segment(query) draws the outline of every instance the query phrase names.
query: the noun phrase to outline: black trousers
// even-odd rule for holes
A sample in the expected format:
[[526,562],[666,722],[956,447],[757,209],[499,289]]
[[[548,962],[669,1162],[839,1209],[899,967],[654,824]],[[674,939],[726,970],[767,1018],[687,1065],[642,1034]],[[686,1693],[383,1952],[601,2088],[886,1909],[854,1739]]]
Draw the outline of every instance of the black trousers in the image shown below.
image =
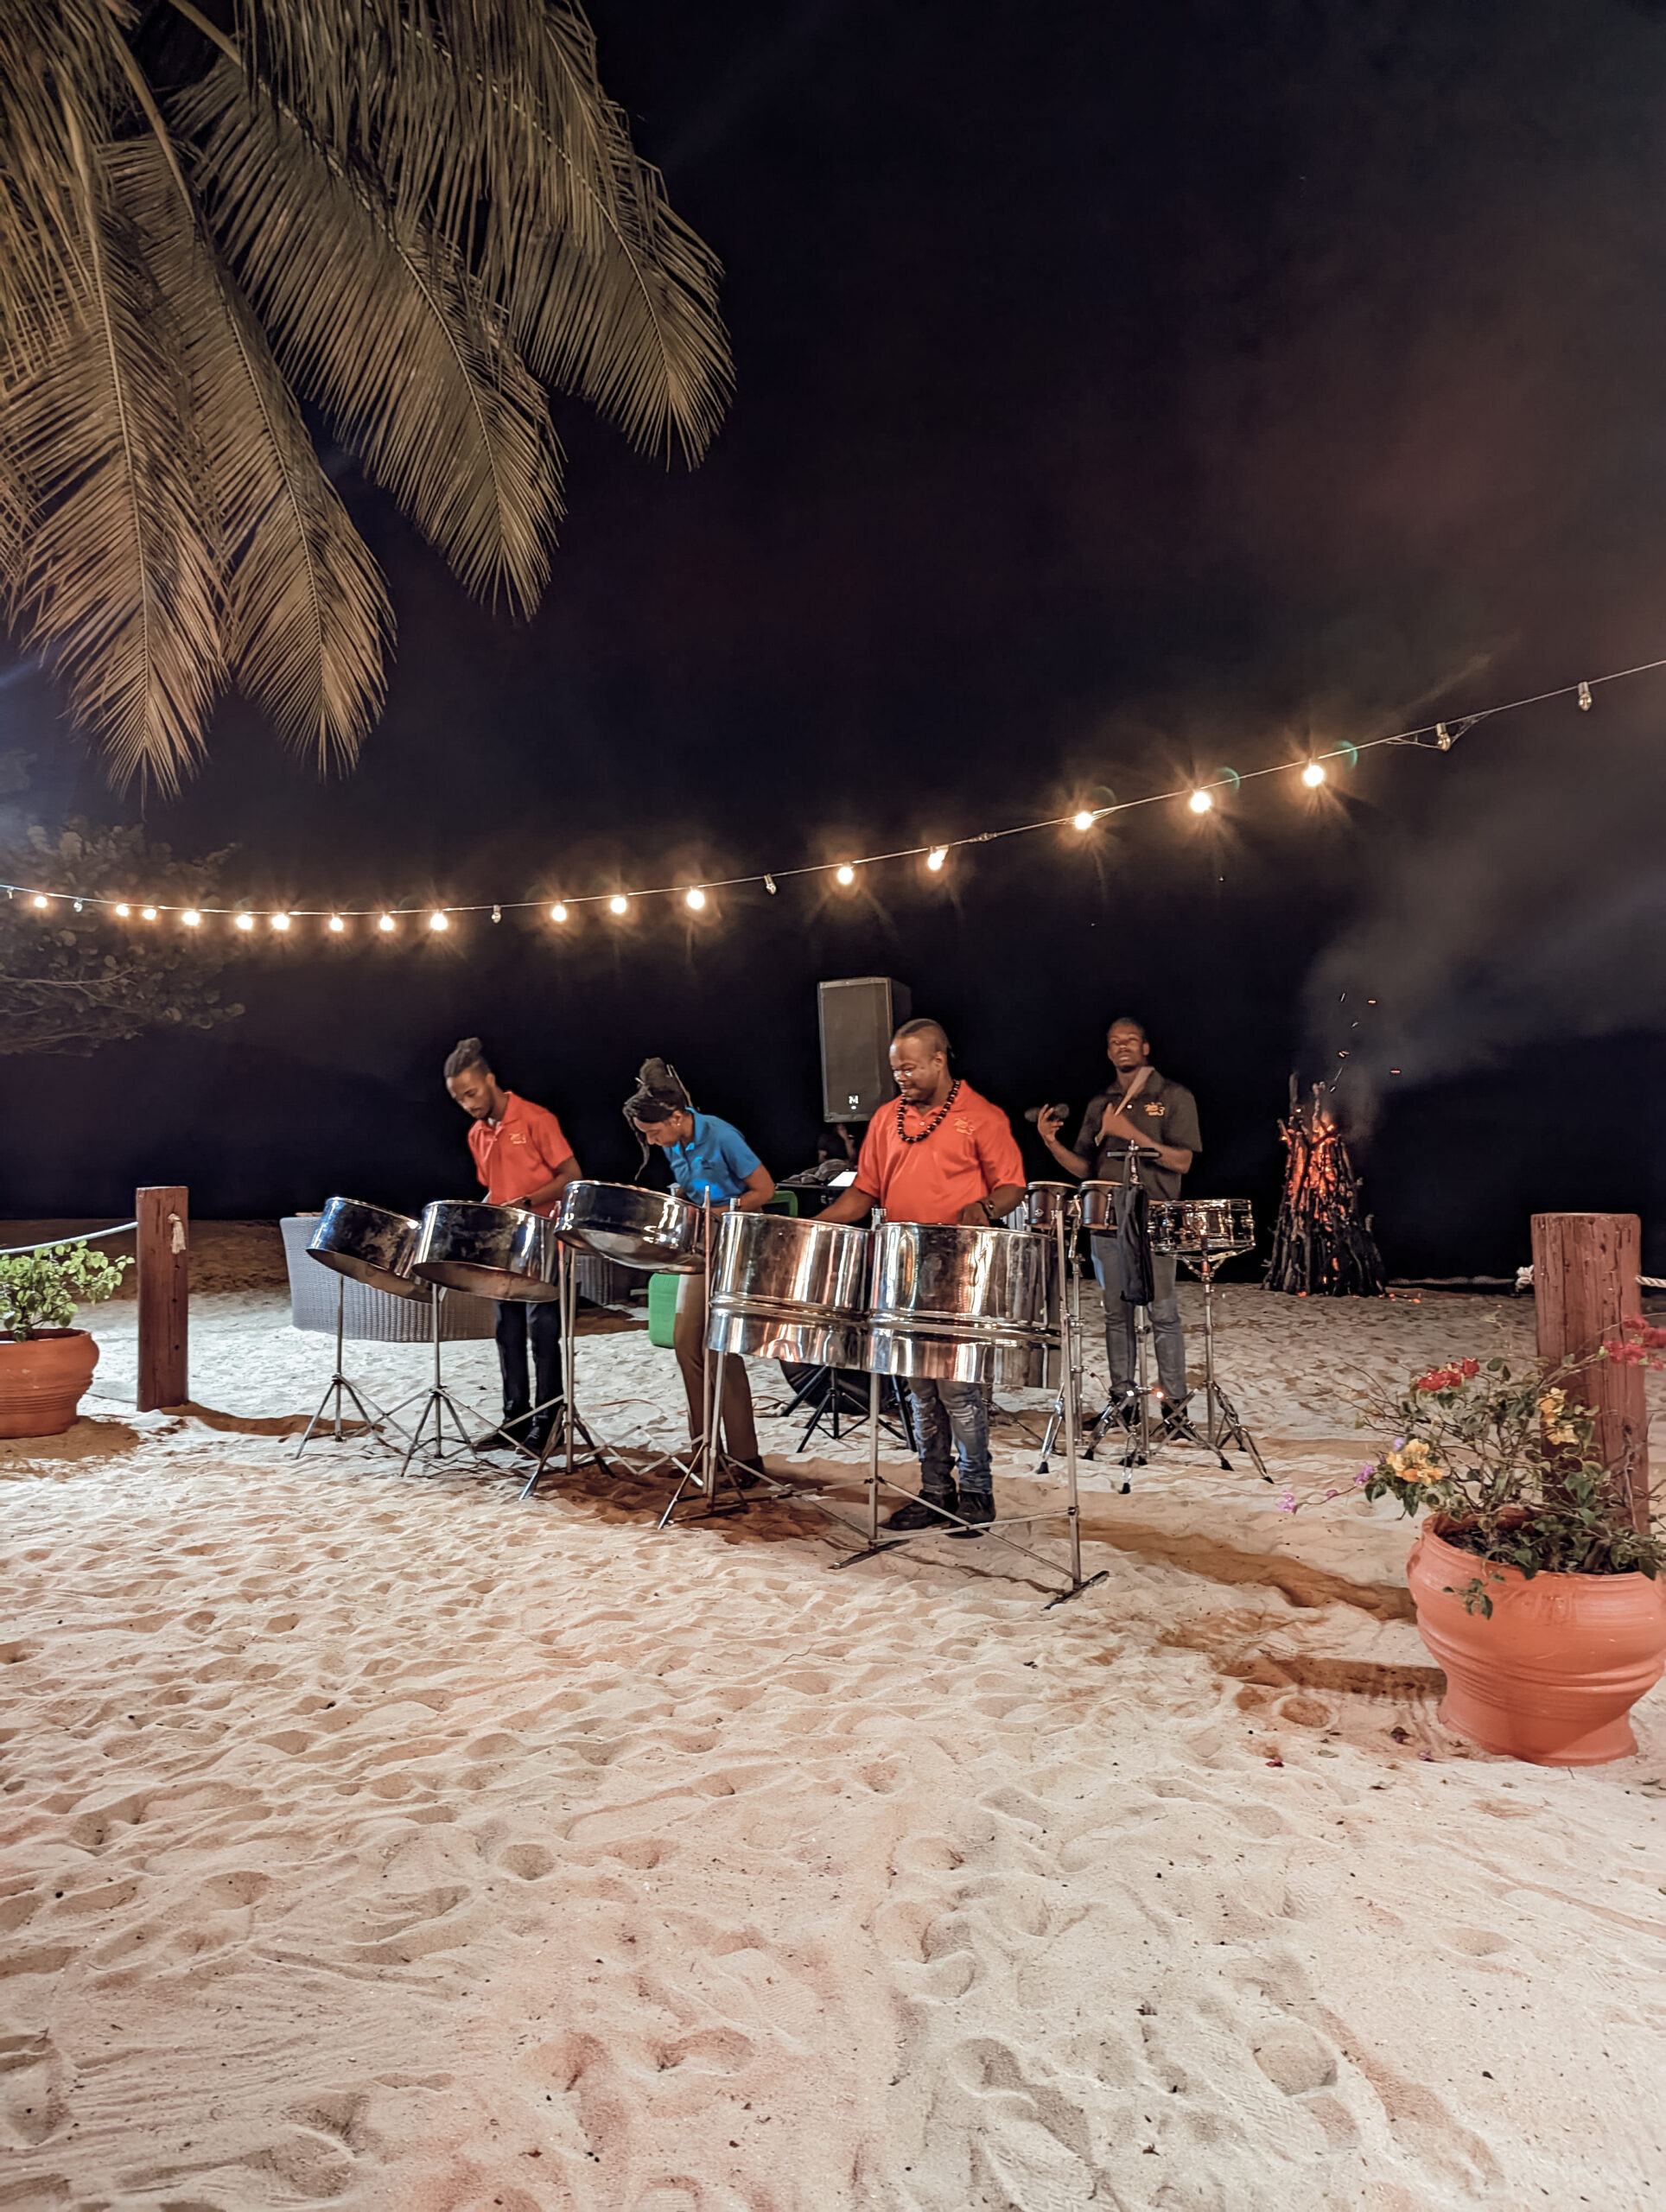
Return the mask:
[[[548,1408],[549,1402],[563,1395],[559,1300],[506,1300],[498,1302],[495,1333],[502,1376],[503,1413],[506,1421],[525,1415],[535,1403]],[[528,1338],[531,1342],[533,1390],[529,1389]]]

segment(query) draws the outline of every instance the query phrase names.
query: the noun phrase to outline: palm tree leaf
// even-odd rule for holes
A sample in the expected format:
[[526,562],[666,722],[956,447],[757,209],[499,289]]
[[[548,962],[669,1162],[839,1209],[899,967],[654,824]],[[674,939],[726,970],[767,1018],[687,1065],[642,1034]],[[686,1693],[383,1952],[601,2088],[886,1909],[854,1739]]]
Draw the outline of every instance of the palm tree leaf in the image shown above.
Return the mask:
[[614,418],[639,447],[700,459],[725,411],[733,387],[733,365],[717,307],[719,262],[669,207],[659,175],[636,156],[623,112],[606,96],[597,73],[594,35],[581,10],[556,0],[314,0],[304,10],[238,0],[252,70],[339,166],[366,165],[380,177],[399,224],[422,222],[463,256],[506,314],[531,366],[542,378],[582,395]]
[[198,759],[206,717],[225,672],[222,602],[193,439],[181,337],[149,260],[144,233],[122,200],[124,156],[106,155],[97,173],[73,117],[68,126],[78,166],[76,264],[85,274],[38,353],[11,358],[0,393],[0,435],[29,508],[29,526],[14,569],[13,606],[30,645],[48,650],[66,677],[73,716],[103,739],[117,781],[148,776],[169,791]]
[[446,557],[468,590],[529,610],[549,579],[550,548],[561,510],[558,448],[544,391],[520,359],[507,326],[454,251],[415,224],[396,221],[368,179],[334,162],[288,114],[251,93],[235,66],[221,62],[177,105],[205,205],[226,257],[273,339],[276,357],[293,385],[325,408],[339,433]]
[[227,600],[227,642],[231,673],[246,694],[265,708],[286,741],[315,756],[321,769],[351,765],[378,715],[385,691],[384,652],[392,622],[382,576],[320,464],[300,413],[254,315],[219,263],[193,205],[183,197],[162,149],[152,139],[124,149],[124,202],[152,243],[152,261],[184,334],[186,368],[213,506]]

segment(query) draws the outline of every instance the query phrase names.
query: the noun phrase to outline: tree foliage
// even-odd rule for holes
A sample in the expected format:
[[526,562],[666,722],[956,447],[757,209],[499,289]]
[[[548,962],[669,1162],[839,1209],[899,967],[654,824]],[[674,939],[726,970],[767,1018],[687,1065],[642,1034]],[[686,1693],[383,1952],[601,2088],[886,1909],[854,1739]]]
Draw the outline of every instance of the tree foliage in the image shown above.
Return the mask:
[[598,78],[593,35],[575,0],[237,0],[209,15],[188,0],[5,0],[0,10],[0,568],[15,627],[60,670],[74,715],[104,745],[113,774],[173,787],[197,760],[214,697],[233,684],[322,766],[351,762],[380,708],[391,616],[382,577],[318,459],[302,407],[310,405],[439,550],[470,591],[525,612],[544,589],[561,504],[561,456],[548,391],[572,391],[611,416],[639,448],[697,462],[722,417],[732,379],[713,255],[676,215]]

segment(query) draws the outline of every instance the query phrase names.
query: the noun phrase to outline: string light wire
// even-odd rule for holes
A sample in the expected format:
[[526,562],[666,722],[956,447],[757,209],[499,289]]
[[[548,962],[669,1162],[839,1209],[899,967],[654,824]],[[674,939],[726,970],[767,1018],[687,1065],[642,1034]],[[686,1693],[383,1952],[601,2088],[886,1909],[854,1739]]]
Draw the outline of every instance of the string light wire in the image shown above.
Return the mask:
[[[1448,751],[1457,738],[1485,721],[1569,696],[1588,712],[1596,688],[1666,669],[1666,656],[1592,678],[1584,678],[1452,719],[1433,721],[1354,744],[1345,741],[1300,761],[1282,760],[1243,772],[1224,768],[1214,778],[1093,808],[1089,823],[1160,804],[1183,803],[1199,814],[1211,810],[1214,791],[1237,791],[1243,784],[1277,775],[1299,774],[1329,760],[1356,766],[1360,753],[1391,746]],[[864,855],[844,862],[819,861],[754,872],[707,883],[706,893],[762,886],[773,894],[781,880],[828,874],[849,887],[860,869],[910,860],[932,860],[934,855],[1068,827],[1081,830],[1088,809],[1070,811],[943,841]],[[544,906],[555,919],[566,919],[566,908],[604,905],[619,916],[637,899],[687,897],[687,886],[671,883],[621,893],[595,893],[566,899],[559,915],[541,899],[465,902],[432,910],[429,927],[443,931],[449,916],[529,910]],[[273,929],[286,930],[292,919],[378,918],[378,928],[387,933],[396,926],[391,912],[373,907],[327,906],[283,909],[267,917]],[[77,894],[41,892],[37,887],[0,881],[0,890],[48,908],[54,900],[71,901]],[[203,918],[229,917],[245,928],[246,909],[205,906],[191,909]],[[82,895],[79,903],[125,914],[126,903]],[[156,919],[159,912],[183,912],[183,907],[144,907],[143,919]]]

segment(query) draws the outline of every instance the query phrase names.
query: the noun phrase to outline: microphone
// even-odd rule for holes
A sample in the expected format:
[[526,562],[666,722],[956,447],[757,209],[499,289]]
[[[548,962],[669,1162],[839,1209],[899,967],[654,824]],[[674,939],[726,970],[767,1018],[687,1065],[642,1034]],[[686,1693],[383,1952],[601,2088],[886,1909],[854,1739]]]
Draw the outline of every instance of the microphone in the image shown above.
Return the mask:
[[1062,1121],[1068,1118],[1069,1109],[1067,1102],[1053,1105],[1046,1105],[1033,1107],[1025,1110],[1024,1119],[1033,1125],[1037,1124],[1043,1115],[1055,1115]]

